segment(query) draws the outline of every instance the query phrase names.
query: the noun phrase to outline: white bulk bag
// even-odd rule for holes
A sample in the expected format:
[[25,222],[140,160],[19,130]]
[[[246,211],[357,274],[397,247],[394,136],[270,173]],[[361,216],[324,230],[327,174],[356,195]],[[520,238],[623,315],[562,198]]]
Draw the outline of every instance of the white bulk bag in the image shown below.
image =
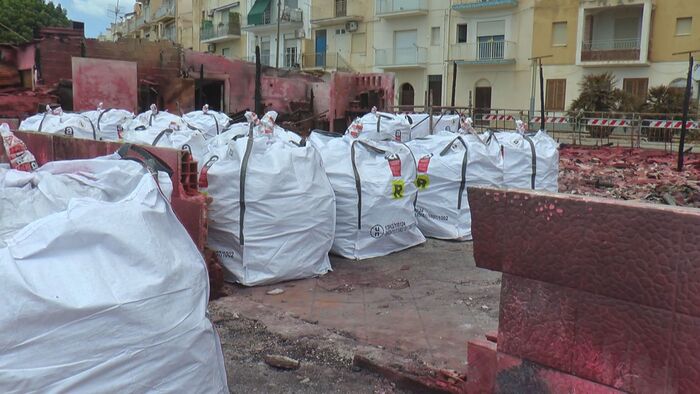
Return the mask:
[[97,392],[128,393],[148,391],[206,393],[228,393],[224,362],[217,334],[206,316],[209,288],[206,267],[201,254],[171,209],[149,172],[137,162],[99,159],[50,163],[31,174],[0,170],[0,224],[0,277],[4,278],[0,291],[3,301],[0,307],[0,393],[54,392]]
[[[428,114],[421,113],[419,114],[410,114],[404,115],[409,122],[411,130],[411,135],[412,139],[424,137],[430,135],[430,124],[431,120]],[[460,120],[460,115],[446,114],[434,114],[432,118],[433,126],[433,130],[432,134],[437,134],[443,131],[455,132],[459,130]]]
[[151,128],[158,130],[164,130],[169,128],[182,130],[188,128],[194,129],[194,126],[190,126],[179,116],[170,113],[166,111],[159,111],[155,105],[151,105],[151,109],[138,115],[130,122],[125,127],[125,129],[131,131],[138,129]]
[[333,243],[333,233],[336,220],[334,194],[323,167],[320,155],[312,146],[300,146],[273,135],[252,137],[247,136],[230,141],[227,145],[209,148],[200,176],[200,185],[213,199],[209,209],[209,227],[208,244],[216,253],[225,269],[225,279],[251,286],[312,277],[325,274],[331,269],[328,253]]
[[208,109],[208,105],[205,105],[201,111],[194,111],[183,115],[182,119],[189,124],[201,130],[207,139],[212,138],[218,135],[226,129],[231,119],[226,114]]
[[130,123],[134,118],[134,114],[131,112],[126,110],[109,108],[107,109],[98,108],[97,110],[83,112],[82,115],[86,116],[90,120],[97,130],[98,139],[102,140],[115,141],[120,139],[119,131],[124,129],[126,125]]
[[362,126],[362,130],[360,134],[362,138],[373,140],[389,140],[403,142],[408,142],[411,138],[411,128],[409,123],[405,116],[381,112],[370,112],[359,119]]
[[72,136],[76,138],[87,139],[99,139],[99,135],[95,126],[88,117],[75,113],[64,113],[61,109],[51,110],[47,108],[46,112],[34,115],[21,122],[18,128],[19,131],[38,132],[52,134],[58,134]]
[[127,130],[122,133],[123,140],[130,143],[185,150],[189,151],[196,160],[202,160],[207,151],[207,142],[200,131],[187,128],[181,129],[170,129],[172,128],[161,129],[154,127],[145,127],[142,126],[134,130]]
[[418,160],[418,172],[417,185],[419,189],[416,210],[419,228],[425,236],[443,239],[471,240],[471,221],[466,188],[470,186],[485,186],[500,187],[503,179],[500,146],[491,139],[473,135],[464,135],[443,131],[438,134],[415,140],[407,143]]
[[361,139],[355,140],[348,135],[336,138],[313,132],[309,140],[318,147],[322,154],[325,168],[336,195],[337,219],[334,242],[332,251],[341,256],[353,259],[362,259],[382,256],[414,246],[425,242],[425,238],[418,229],[415,214],[415,201],[417,193],[416,180],[416,163],[409,149],[403,144],[390,141],[373,141]]
[[501,132],[495,133],[495,137],[502,146],[503,152],[503,165],[504,187],[538,190],[558,191],[558,145],[545,131],[540,131],[534,135],[522,134],[510,132]]

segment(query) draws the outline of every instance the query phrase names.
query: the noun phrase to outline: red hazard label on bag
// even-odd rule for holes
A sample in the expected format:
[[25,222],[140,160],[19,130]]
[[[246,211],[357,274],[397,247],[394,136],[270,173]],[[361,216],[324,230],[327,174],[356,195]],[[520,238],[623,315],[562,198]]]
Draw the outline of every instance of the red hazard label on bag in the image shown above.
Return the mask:
[[429,165],[431,158],[431,156],[425,156],[420,159],[418,165],[418,172],[425,173],[427,173]]
[[393,177],[401,177],[401,162],[400,158],[396,157],[392,157],[388,160],[390,168]]

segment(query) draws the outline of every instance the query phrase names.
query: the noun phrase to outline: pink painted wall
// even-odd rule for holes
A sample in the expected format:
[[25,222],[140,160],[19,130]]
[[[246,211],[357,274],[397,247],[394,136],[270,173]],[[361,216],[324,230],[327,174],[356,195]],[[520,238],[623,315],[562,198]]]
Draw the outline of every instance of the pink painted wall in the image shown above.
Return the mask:
[[[342,131],[340,130],[334,130],[334,119],[345,119],[347,110],[352,110],[352,103],[358,95],[370,91],[384,91],[383,95],[385,102],[385,106],[392,103],[394,92],[394,74],[390,73],[378,73],[358,74],[337,72],[332,74],[329,98],[329,117],[331,131]],[[380,105],[380,110],[386,109]]]
[[105,108],[121,108],[136,111],[138,105],[137,82],[137,63],[133,62],[72,57],[73,105],[75,111],[91,110],[96,108],[101,101]]
[[33,45],[29,45],[17,49],[17,68],[20,70],[29,70],[33,68],[35,64],[35,57],[36,47]]

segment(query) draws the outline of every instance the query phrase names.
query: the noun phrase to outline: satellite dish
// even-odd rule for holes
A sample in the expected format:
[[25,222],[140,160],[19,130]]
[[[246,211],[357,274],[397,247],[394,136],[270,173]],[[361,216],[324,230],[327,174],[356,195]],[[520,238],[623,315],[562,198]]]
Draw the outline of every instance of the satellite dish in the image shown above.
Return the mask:
[[700,64],[695,64],[693,68],[692,77],[694,81],[699,82],[700,82]]

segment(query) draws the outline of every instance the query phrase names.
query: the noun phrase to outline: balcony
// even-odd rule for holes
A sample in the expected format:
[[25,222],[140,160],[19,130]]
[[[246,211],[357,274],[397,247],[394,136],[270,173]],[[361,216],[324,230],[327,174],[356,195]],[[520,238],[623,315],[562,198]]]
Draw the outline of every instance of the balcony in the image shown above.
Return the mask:
[[375,49],[375,63],[376,67],[384,69],[399,69],[422,68],[427,68],[427,48],[415,47],[386,49]]
[[452,9],[457,11],[464,12],[509,8],[518,6],[518,0],[467,0],[460,3],[452,5]]
[[376,5],[375,12],[378,17],[387,19],[390,18],[394,18],[410,16],[425,15],[428,13],[427,0],[376,0]]
[[[265,32],[276,30],[277,26],[277,20],[273,18],[269,7],[260,17],[251,19],[250,13],[248,19],[248,26],[244,27],[243,30],[256,33]],[[303,11],[300,9],[296,9],[284,8],[280,18],[280,30],[287,30],[298,29],[303,27]]]
[[134,30],[138,30],[147,27],[149,21],[145,14],[144,15],[139,17],[135,18],[134,26]]
[[352,69],[348,62],[338,53],[333,53],[323,52],[321,53],[302,54],[301,65],[302,69],[311,70],[333,70],[350,72]]
[[515,64],[516,58],[517,44],[513,42],[497,40],[478,43],[460,43],[451,45],[450,50],[450,60],[463,65],[484,65]]
[[154,16],[154,22],[166,22],[175,19],[176,13],[176,8],[174,3],[170,2],[166,2],[159,7],[156,12]]
[[216,25],[210,24],[204,24],[200,31],[200,38],[201,42],[206,44],[215,43],[241,38],[241,27],[240,22],[229,22],[227,23],[220,23]]
[[615,39],[607,40],[585,41],[581,43],[581,62],[593,62],[640,61],[641,43],[641,38],[633,38],[631,39]]

